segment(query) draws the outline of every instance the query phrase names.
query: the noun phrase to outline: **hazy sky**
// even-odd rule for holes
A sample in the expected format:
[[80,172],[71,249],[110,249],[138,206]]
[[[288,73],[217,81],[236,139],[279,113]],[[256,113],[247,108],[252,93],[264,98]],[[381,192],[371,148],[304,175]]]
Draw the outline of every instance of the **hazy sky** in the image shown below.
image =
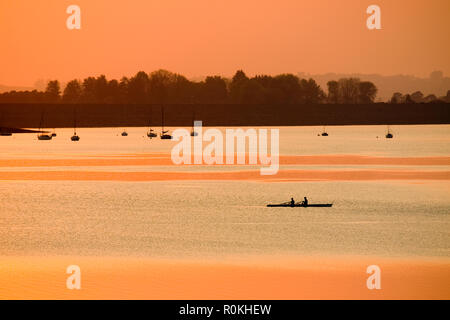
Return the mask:
[[[130,0],[124,1],[102,0],[0,0],[0,84],[29,86],[40,78],[55,78],[65,81],[90,75],[104,74],[112,78],[135,74],[138,70],[151,71],[162,68],[192,77],[213,74],[230,76],[238,69],[243,69],[249,74],[273,74],[287,72],[325,73],[329,72],[348,73],[411,74],[424,77],[434,70],[442,70],[446,76],[450,74],[450,0],[236,0]],[[369,31],[366,27],[366,7],[374,3],[381,7],[382,30]],[[66,7],[74,3],[81,6],[82,30],[68,30],[66,26]]]

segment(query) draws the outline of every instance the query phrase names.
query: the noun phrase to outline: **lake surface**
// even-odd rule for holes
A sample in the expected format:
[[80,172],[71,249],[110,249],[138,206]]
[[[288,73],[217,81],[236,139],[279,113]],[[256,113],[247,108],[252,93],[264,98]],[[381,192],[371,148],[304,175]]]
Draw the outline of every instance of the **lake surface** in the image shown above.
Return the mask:
[[[323,131],[323,127],[279,127],[280,133],[280,154],[294,155],[345,154],[413,157],[428,156],[450,156],[450,125],[421,125],[419,126],[390,126],[395,138],[387,141],[384,137],[387,131],[387,126],[349,126],[325,127],[330,137],[320,137],[316,135]],[[0,137],[0,144],[1,158],[34,157],[42,158],[55,157],[68,157],[82,155],[125,154],[146,153],[153,152],[158,153],[170,152],[175,142],[157,139],[151,139],[146,138],[147,128],[127,128],[128,137],[123,137],[119,134],[124,130],[120,128],[80,128],[76,130],[81,139],[78,143],[74,143],[69,139],[73,134],[73,129],[56,129],[58,136],[50,141],[37,141],[36,134],[17,134],[10,137]],[[160,130],[156,128],[158,135]],[[207,130],[208,126],[202,129]],[[220,128],[223,132],[225,128]]]
[[[137,166],[133,165],[111,166],[50,166],[31,167],[10,165],[0,167],[0,255],[86,255],[101,256],[190,257],[195,258],[258,255],[353,255],[450,257],[450,185],[449,180],[306,181],[281,182],[249,181],[153,181],[137,182],[115,181],[84,181],[6,180],[1,178],[2,172],[23,171],[67,171],[85,170],[102,172],[189,171],[223,171],[256,170],[256,167],[234,166]],[[382,126],[328,127],[329,137],[318,137],[321,127],[292,127],[280,129],[280,154],[285,155],[353,155],[395,157],[450,157],[450,126],[393,126],[394,140],[385,140],[386,127]],[[132,158],[147,154],[169,153],[174,142],[157,139],[149,140],[145,135],[147,128],[130,128],[128,137],[120,136],[121,129],[113,128],[78,129],[81,140],[78,144],[70,141],[72,129],[57,130],[58,136],[51,141],[37,141],[36,136],[27,134],[0,138],[0,159],[99,159],[105,157]],[[323,165],[281,166],[280,171],[287,169],[329,170],[352,170],[371,169],[450,172],[450,162],[445,165],[410,166],[400,165]],[[266,204],[288,201],[292,196],[299,200],[305,195],[314,203],[334,203],[333,208],[265,208]]]

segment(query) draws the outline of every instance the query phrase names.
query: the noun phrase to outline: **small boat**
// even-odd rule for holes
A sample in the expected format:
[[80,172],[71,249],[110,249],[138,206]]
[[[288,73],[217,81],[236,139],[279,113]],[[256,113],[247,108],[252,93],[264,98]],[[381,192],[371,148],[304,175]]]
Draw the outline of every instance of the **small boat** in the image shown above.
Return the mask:
[[328,136],[330,135],[326,132],[326,128],[325,125],[321,134],[321,136],[325,136],[323,137]]
[[157,137],[157,134],[153,132],[155,131],[153,129],[149,129],[149,131],[147,133],[147,137],[151,139]]
[[77,120],[76,114],[76,110],[74,106],[74,134],[71,138],[71,142],[72,141],[76,142],[80,140],[80,138],[77,134],[76,132],[77,124],[76,120]]
[[149,122],[149,129],[147,133],[147,137],[150,139],[158,137],[157,136],[157,135],[151,127],[152,123],[152,108],[150,105],[149,115],[150,113]]
[[41,129],[43,126],[44,117],[45,109],[43,109],[41,114],[41,118],[39,126],[39,132],[40,132],[37,136],[38,140],[43,141],[45,141],[52,140],[53,136],[52,134],[46,134],[41,131]]
[[392,139],[393,137],[393,135],[390,130],[390,128],[388,125],[388,133],[386,135],[386,139]]
[[298,203],[292,204],[289,202],[285,202],[287,203],[277,204],[268,204],[267,207],[305,207],[331,207],[334,205],[332,204],[309,204],[305,205],[302,203]]
[[121,134],[122,137],[127,137],[128,135],[127,130],[126,132],[126,127],[128,116],[128,111],[125,105],[122,105],[122,109],[124,122],[124,127],[125,127],[122,133]]
[[51,134],[40,134],[36,137],[38,137],[38,140],[44,141],[48,140],[52,140],[52,138],[53,138]]
[[170,134],[167,133],[170,131],[162,131],[160,137],[161,139],[165,140],[165,139],[169,140],[173,138],[172,137]]

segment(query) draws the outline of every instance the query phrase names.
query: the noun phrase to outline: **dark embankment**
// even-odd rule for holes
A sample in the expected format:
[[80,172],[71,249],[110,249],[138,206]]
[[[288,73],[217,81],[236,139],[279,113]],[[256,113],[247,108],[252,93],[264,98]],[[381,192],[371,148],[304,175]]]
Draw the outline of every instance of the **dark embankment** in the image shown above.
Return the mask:
[[[341,105],[331,104],[307,105],[164,105],[165,126],[191,126],[194,115],[196,120],[202,120],[204,126],[302,126],[325,125],[357,125],[450,124],[450,104],[442,103],[420,104],[388,104],[380,103],[365,105]],[[162,119],[161,105],[123,105],[87,104],[0,104],[0,127],[21,128],[39,128],[42,119],[42,128],[73,127],[76,118],[76,127],[106,127],[156,126],[160,126]]]

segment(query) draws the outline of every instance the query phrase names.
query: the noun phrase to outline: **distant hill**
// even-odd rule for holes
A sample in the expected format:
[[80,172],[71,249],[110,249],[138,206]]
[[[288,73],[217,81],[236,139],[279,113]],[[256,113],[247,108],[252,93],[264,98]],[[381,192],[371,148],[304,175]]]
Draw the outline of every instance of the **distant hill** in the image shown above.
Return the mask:
[[298,73],[299,78],[313,78],[322,88],[327,93],[327,82],[333,80],[337,80],[341,78],[348,78],[350,77],[359,78],[363,81],[371,81],[378,87],[377,101],[388,101],[396,91],[405,94],[420,91],[426,96],[430,94],[434,94],[438,97],[445,96],[450,88],[450,78],[443,76],[442,72],[436,71],[431,73],[429,78],[421,78],[409,75],[398,75],[386,76],[375,74],[342,74],[330,73],[318,75],[303,73]]

